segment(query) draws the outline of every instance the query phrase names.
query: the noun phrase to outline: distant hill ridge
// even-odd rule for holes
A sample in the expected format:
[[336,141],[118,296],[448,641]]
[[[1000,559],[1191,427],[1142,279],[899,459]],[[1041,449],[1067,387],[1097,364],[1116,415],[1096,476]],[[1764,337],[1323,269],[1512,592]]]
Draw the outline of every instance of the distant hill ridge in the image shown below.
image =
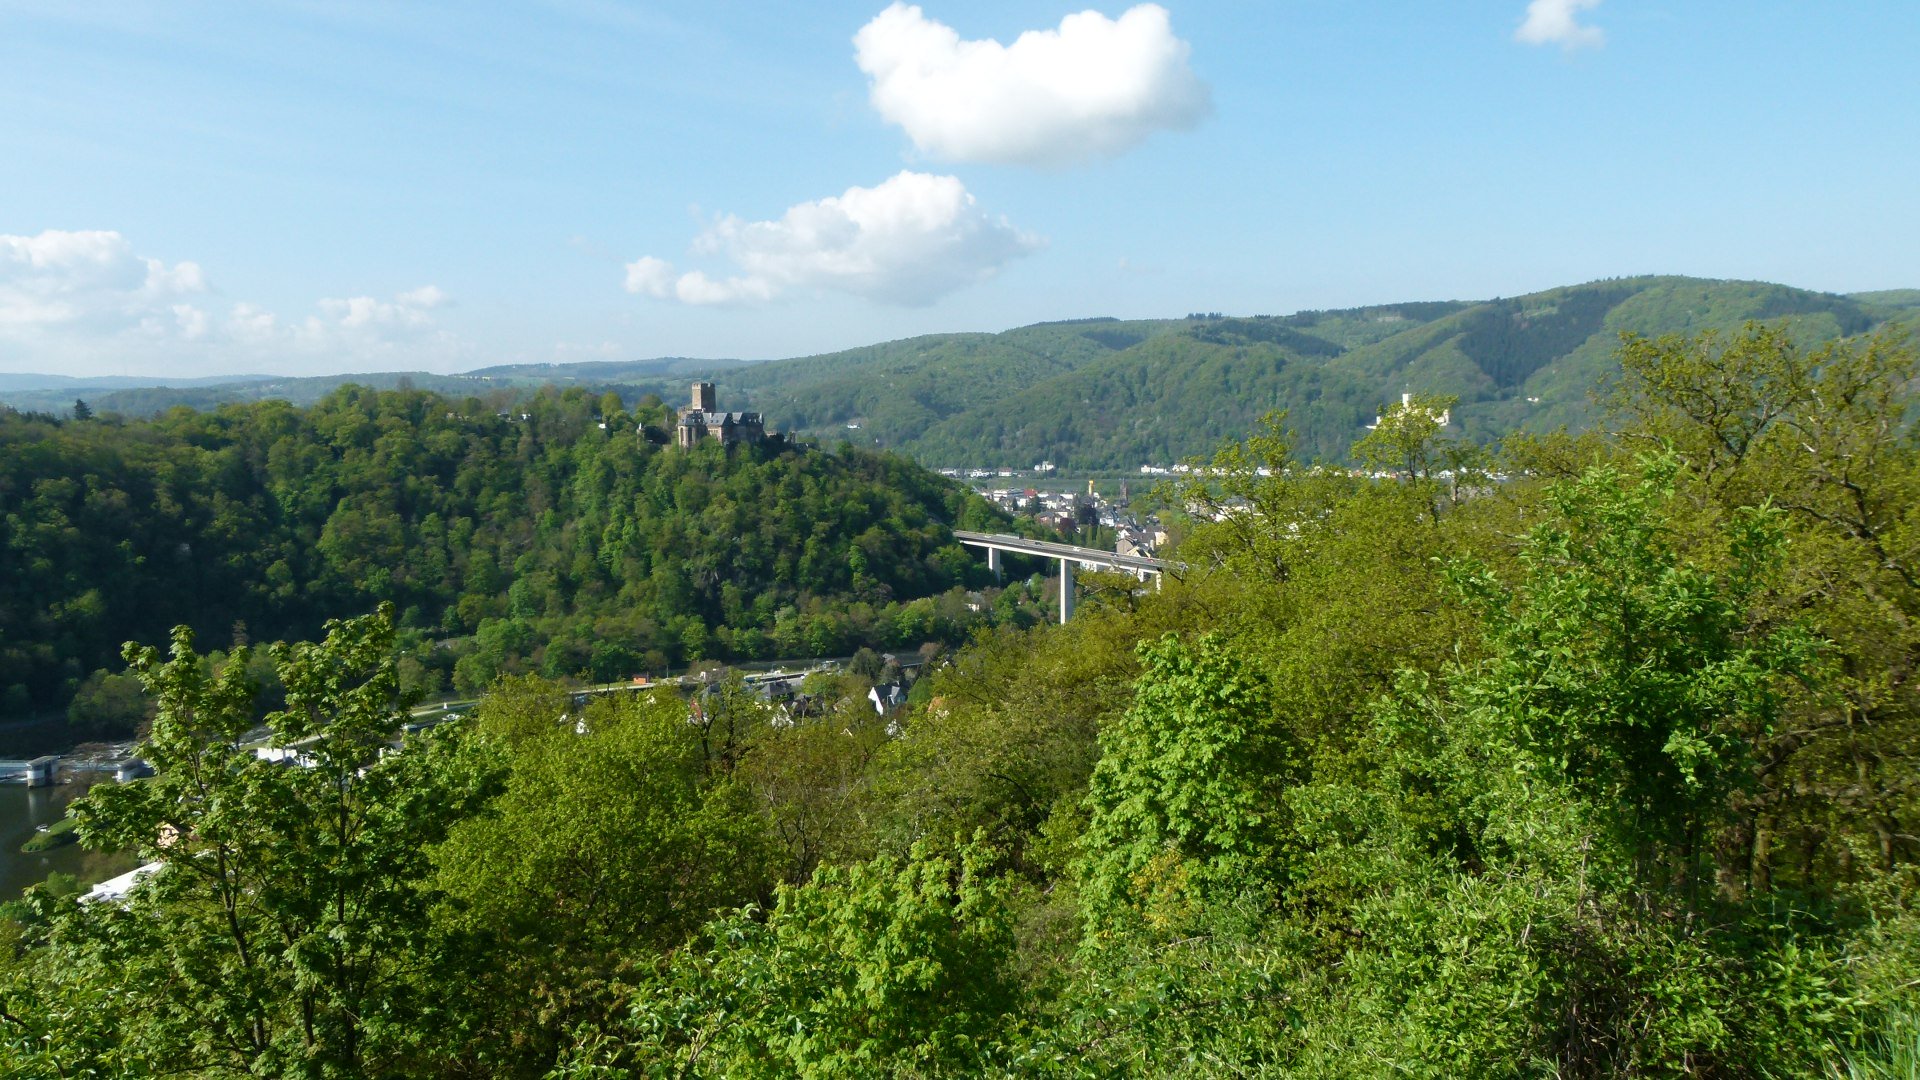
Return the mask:
[[[383,374],[106,391],[89,398],[95,409],[138,413],[272,397],[311,402],[345,381],[386,387],[408,378],[415,386],[453,395],[484,394],[558,382],[679,401],[688,378],[712,378],[730,407],[760,410],[771,427],[831,441],[843,439],[905,451],[928,465],[1029,465],[1044,459],[1072,468],[1128,468],[1201,454],[1246,431],[1264,410],[1286,409],[1305,455],[1340,459],[1380,404],[1405,390],[1459,395],[1456,423],[1476,439],[1592,422],[1591,390],[1611,370],[1620,335],[1733,330],[1748,320],[1785,321],[1808,343],[1865,333],[1888,323],[1920,325],[1920,289],[1831,295],[1770,283],[1651,276],[1604,280],[1486,301],[1426,301],[1269,316],[1192,315],[1181,319],[1127,320],[1103,317],[1046,322],[998,333],[935,334],[808,357],[756,362],[667,358],[642,361],[494,366],[460,376]],[[0,381],[0,399],[22,408],[65,408],[73,388],[21,392]]]

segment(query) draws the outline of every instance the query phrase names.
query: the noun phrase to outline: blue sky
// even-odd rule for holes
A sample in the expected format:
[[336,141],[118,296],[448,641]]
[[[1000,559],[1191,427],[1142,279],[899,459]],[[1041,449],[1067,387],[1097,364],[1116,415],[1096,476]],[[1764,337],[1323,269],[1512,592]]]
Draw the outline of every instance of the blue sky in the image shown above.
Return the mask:
[[616,3],[0,2],[0,370],[95,374],[307,373],[679,355],[769,357],[823,351],[927,332],[998,329],[1051,318],[1175,316],[1199,309],[1257,314],[1415,299],[1481,298],[1618,275],[1659,272],[1762,279],[1830,291],[1920,286],[1919,13],[1910,2],[1820,4],[1706,0],[1316,0],[1140,6],[1025,3]]

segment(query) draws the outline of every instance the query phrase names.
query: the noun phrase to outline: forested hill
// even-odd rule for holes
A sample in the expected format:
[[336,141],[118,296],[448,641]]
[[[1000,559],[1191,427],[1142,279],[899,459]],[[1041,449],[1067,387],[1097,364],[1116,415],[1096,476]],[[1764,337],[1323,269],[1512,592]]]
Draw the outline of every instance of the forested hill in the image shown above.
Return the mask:
[[563,388],[586,383],[604,389],[607,384],[669,380],[684,372],[703,373],[740,362],[664,358],[618,365],[617,379],[601,373],[582,381],[563,366],[532,364],[494,371],[447,375],[418,371],[365,372],[301,377],[260,375],[169,379],[135,376],[70,377],[57,375],[0,373],[0,402],[22,411],[66,414],[77,398],[97,410],[147,418],[182,405],[206,411],[227,404],[274,400],[309,406],[346,385],[383,389],[420,389],[458,398],[480,395],[493,405],[505,405],[521,394],[549,385]]
[[1584,426],[1593,419],[1591,392],[1617,365],[1614,356],[1622,333],[1663,334],[1737,329],[1748,320],[1789,320],[1809,342],[1860,334],[1890,320],[1913,319],[1917,300],[1905,293],[1838,296],[1758,283],[1651,277],[1605,281],[1481,303],[1419,303],[1269,317],[1203,317],[1151,322],[1093,321],[1033,326],[1000,334],[922,338],[827,356],[716,370],[723,398],[743,398],[785,429],[844,436],[907,452],[928,465],[993,464],[1027,466],[1044,459],[1069,467],[1126,468],[1145,463],[1169,464],[1246,433],[1265,410],[1285,409],[1307,455],[1341,460],[1380,406],[1406,391],[1460,396],[1455,415],[1470,436],[1487,441],[1513,430]]
[[[503,679],[463,717],[387,745],[404,721],[389,610],[335,624],[325,640],[272,651],[272,672],[300,708],[255,703],[235,658],[134,649],[135,672],[159,702],[142,753],[154,776],[95,787],[73,803],[70,836],[150,865],[122,900],[77,902],[78,880],[49,880],[0,910],[0,1075],[532,1080],[1008,1077],[1036,1080],[1418,1078],[1903,1078],[1920,1069],[1920,433],[1911,422],[1920,353],[1884,338],[1813,352],[1767,327],[1735,340],[1636,343],[1602,433],[1513,441],[1493,462],[1513,479],[1491,491],[1416,469],[1398,478],[1294,467],[1270,429],[1221,451],[1216,475],[1184,478],[1177,500],[1202,509],[1159,586],[1090,574],[1073,619],[986,631],[922,674],[904,706],[878,714],[858,673],[810,678],[806,710],[778,710],[726,675],[689,702],[668,689],[583,700],[540,678]],[[594,517],[594,496],[565,494],[538,427],[499,432],[479,460],[530,476],[523,492],[480,507],[533,530],[534,550],[590,552],[540,540],[548,515]],[[720,463],[660,450],[623,457],[577,430],[564,474],[577,492],[678,492]],[[458,445],[466,428],[397,417],[406,397],[374,410],[334,402],[291,446]],[[834,508],[885,460],[774,455],[743,464],[807,506]],[[1458,447],[1408,412],[1362,446],[1435,461]],[[285,768],[234,746],[258,722],[312,767]],[[854,536],[873,510],[811,513]]]
[[951,539],[949,526],[1002,527],[988,504],[897,456],[850,448],[825,453],[777,439],[758,447],[679,449],[664,446],[666,414],[573,390],[540,392],[503,417],[472,399],[347,387],[305,410],[278,401],[168,414],[154,420],[64,420],[0,411],[0,719],[61,707],[79,689],[101,697],[123,641],[163,639],[171,625],[190,622],[208,645],[225,645],[237,623],[256,641],[312,634],[323,620],[393,601],[415,649],[410,671],[426,688],[480,689],[499,673],[525,671],[612,678],[695,659],[841,654],[863,644],[890,648],[959,634],[971,613],[954,590],[974,563]]
[[[774,429],[902,452],[929,466],[986,465],[1030,466],[1042,459],[1079,468],[1123,468],[1181,460],[1246,433],[1265,410],[1285,409],[1306,455],[1341,460],[1380,405],[1408,391],[1459,396],[1455,417],[1472,438],[1488,442],[1512,431],[1586,426],[1593,418],[1592,392],[1617,366],[1614,355],[1622,333],[1662,335],[1736,330],[1749,320],[1789,322],[1808,343],[1854,336],[1889,322],[1920,325],[1920,290],[1896,290],[1843,296],[1762,283],[1667,276],[1607,280],[1485,302],[1420,302],[1275,316],[1196,315],[1160,320],[1091,319],[1045,323],[997,333],[931,335],[816,356],[759,362],[680,359],[493,367],[458,376],[385,374],[352,378],[380,386],[412,385],[458,396],[479,393],[498,405],[531,387],[552,384],[681,402],[691,378],[713,379],[729,408],[760,409]],[[0,399],[25,409],[64,410],[81,396],[96,410],[148,415],[180,403],[206,409],[219,402],[277,397],[309,403],[344,381],[339,377],[89,392],[64,385],[19,391],[0,384]]]

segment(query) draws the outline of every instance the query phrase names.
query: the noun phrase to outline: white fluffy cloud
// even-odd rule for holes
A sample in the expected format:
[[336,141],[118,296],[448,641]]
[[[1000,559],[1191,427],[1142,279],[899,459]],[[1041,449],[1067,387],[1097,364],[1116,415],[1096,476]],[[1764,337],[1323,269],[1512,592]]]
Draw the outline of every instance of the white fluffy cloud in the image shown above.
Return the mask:
[[218,301],[202,269],[193,262],[170,263],[141,255],[118,231],[47,231],[31,236],[0,234],[0,362],[8,369],[59,373],[104,367],[125,371],[132,365],[160,365],[183,373],[213,370],[255,370],[356,364],[393,356],[396,349],[422,350],[436,361],[457,350],[460,344],[439,328],[430,312],[452,302],[444,290],[429,284],[386,300],[365,296],[317,301],[315,314],[286,324],[275,314],[251,303]]
[[717,279],[697,269],[679,274],[666,260],[648,255],[626,265],[625,287],[629,292],[691,304],[746,304],[766,302],[793,288],[831,290],[894,304],[921,305],[993,275],[1003,264],[1038,247],[1042,241],[983,211],[958,178],[904,171],[872,188],[852,187],[842,194],[793,206],[778,220],[748,222],[732,215],[720,218],[694,241],[696,254],[725,256],[737,272]]
[[446,292],[435,285],[430,284],[400,293],[396,298],[399,303],[423,311],[444,307],[451,303],[451,299]]
[[345,298],[324,298],[317,303],[321,314],[308,318],[306,326],[315,333],[333,330],[395,332],[403,334],[432,328],[434,321],[427,311],[447,303],[445,292],[430,285],[398,294],[391,302],[367,296]]
[[920,7],[895,2],[861,29],[854,38],[857,64],[871,79],[871,102],[885,119],[902,127],[921,151],[945,160],[1059,166],[1122,153],[1158,130],[1192,128],[1211,111],[1209,89],[1188,67],[1190,46],[1173,34],[1167,10],[1155,4],[1139,4],[1113,20],[1091,9],[1065,17],[1057,29],[1024,32],[1009,47],[992,40],[963,41],[954,29],[926,17]]
[[117,232],[48,230],[34,236],[0,235],[0,327],[20,331],[61,327],[80,332],[115,332],[144,324],[157,325],[176,319],[184,323],[192,321],[180,316],[180,298],[208,291],[205,275],[195,263],[184,262],[169,266],[160,260],[137,256],[129,242]]
[[1605,41],[1604,31],[1597,27],[1581,23],[1578,18],[1580,12],[1598,7],[1602,0],[1530,0],[1523,21],[1515,33],[1515,39],[1522,43],[1534,45],[1558,44],[1567,49],[1601,46]]

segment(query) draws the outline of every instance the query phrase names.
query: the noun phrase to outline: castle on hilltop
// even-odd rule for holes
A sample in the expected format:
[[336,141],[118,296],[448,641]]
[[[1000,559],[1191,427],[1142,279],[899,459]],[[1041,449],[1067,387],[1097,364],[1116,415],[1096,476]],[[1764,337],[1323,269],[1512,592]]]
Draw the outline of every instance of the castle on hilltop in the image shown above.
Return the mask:
[[676,444],[682,448],[693,448],[709,437],[724,445],[762,442],[766,437],[763,419],[759,412],[724,412],[717,410],[715,386],[710,382],[697,382],[692,385],[692,401],[689,409],[680,416],[676,432]]
[[[1413,393],[1403,391],[1399,407],[1390,406],[1379,413],[1371,424],[1364,425],[1365,430],[1372,431],[1378,429],[1391,416],[1404,414],[1411,415],[1416,408],[1413,401]],[[1420,409],[1437,427],[1445,427],[1451,423],[1451,409],[1436,411],[1431,409]]]

